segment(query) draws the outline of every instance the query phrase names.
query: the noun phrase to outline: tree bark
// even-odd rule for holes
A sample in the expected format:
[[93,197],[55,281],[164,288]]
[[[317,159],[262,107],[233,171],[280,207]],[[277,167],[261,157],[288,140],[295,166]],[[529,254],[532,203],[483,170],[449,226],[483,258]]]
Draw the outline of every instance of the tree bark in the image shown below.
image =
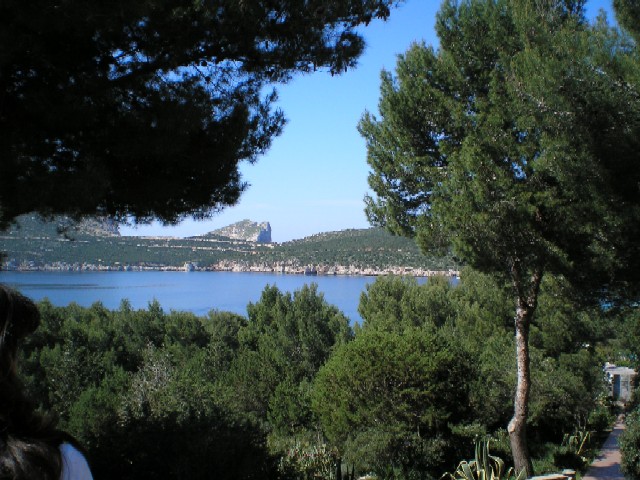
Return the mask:
[[533,476],[533,467],[530,456],[527,443],[526,427],[528,415],[528,409],[530,390],[530,364],[528,340],[530,323],[533,312],[519,305],[517,309],[515,324],[515,334],[517,369],[517,384],[514,401],[514,414],[508,425],[508,429],[515,471],[518,473],[524,470],[527,478]]
[[509,437],[516,474],[524,471],[527,478],[532,477],[534,472],[527,442],[527,423],[531,381],[530,370],[529,337],[530,326],[535,312],[543,273],[543,268],[536,268],[526,283],[523,279],[518,262],[512,262],[512,278],[517,297],[515,321],[515,336],[517,375],[517,382],[514,400],[514,414],[508,425]]

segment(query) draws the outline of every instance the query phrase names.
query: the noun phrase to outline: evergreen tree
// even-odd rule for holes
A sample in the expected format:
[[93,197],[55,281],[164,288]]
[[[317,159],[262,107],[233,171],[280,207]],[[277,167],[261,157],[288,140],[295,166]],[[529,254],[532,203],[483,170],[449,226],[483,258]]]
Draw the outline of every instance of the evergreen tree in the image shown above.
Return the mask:
[[383,71],[379,119],[367,112],[358,126],[367,143],[368,161],[372,169],[369,182],[377,198],[366,198],[369,221],[399,234],[414,236],[425,250],[449,249],[476,269],[492,274],[510,288],[515,305],[514,317],[517,351],[517,383],[513,416],[508,427],[516,469],[533,473],[526,441],[530,388],[529,334],[543,277],[548,272],[565,276],[580,291],[598,301],[604,298],[633,300],[638,298],[640,201],[640,172],[637,167],[640,140],[640,64],[635,44],[627,36],[609,27],[603,17],[593,26],[584,20],[583,1],[487,0],[447,1],[437,16],[438,50],[415,44],[398,61],[396,75]]
[[67,1],[63,2],[4,0],[0,5],[0,228],[20,214],[35,211],[42,213],[101,214],[146,221],[154,218],[170,224],[188,216],[202,218],[236,202],[245,185],[237,169],[240,161],[252,162],[269,147],[273,137],[281,132],[284,122],[283,113],[272,108],[276,93],[264,93],[270,83],[287,81],[293,74],[323,68],[337,74],[354,65],[365,44],[356,27],[376,18],[386,18],[396,0],[219,0]]
[[344,456],[344,460],[362,472],[373,470],[378,473],[393,471],[394,475],[387,474],[383,478],[435,478],[458,457],[460,445],[451,430],[469,420],[469,404],[470,382],[464,380],[474,368],[456,339],[443,332],[429,332],[418,327],[408,327],[403,331],[363,330],[352,342],[340,346],[319,371],[314,382],[312,404],[326,435]]
[[615,9],[617,18],[620,24],[634,37],[636,41],[640,41],[640,3],[636,0],[614,0],[613,4]]

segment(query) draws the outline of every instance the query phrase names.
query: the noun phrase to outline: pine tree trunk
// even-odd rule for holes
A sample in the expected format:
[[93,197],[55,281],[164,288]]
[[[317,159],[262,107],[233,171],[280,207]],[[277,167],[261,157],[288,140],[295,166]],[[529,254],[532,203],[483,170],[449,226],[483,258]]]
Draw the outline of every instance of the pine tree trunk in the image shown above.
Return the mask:
[[530,364],[528,338],[532,312],[527,306],[519,305],[517,309],[515,324],[515,335],[517,366],[517,384],[514,402],[514,414],[508,426],[511,447],[516,473],[525,470],[527,478],[533,476],[533,468],[528,448],[526,434],[526,428],[530,390]]

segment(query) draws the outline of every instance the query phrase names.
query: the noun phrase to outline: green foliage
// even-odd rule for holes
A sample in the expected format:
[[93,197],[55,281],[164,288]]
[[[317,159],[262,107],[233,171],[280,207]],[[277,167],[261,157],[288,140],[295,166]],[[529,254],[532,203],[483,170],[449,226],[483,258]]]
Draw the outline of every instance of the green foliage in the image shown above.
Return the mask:
[[289,376],[278,383],[269,401],[267,418],[272,428],[277,435],[282,436],[287,436],[295,432],[312,427],[315,423],[311,408],[311,382],[305,378],[296,384]]
[[[634,43],[601,20],[590,26],[583,17],[584,2],[505,0],[444,1],[437,17],[438,50],[415,43],[398,60],[394,73],[382,72],[379,118],[366,111],[358,127],[367,144],[367,159],[372,171],[368,179],[375,196],[366,198],[369,222],[398,234],[415,237],[425,251],[451,252],[473,268],[492,275],[510,293],[515,318],[518,372],[514,414],[510,424],[515,465],[533,473],[526,442],[527,404],[531,387],[529,335],[538,305],[541,283],[545,275],[561,276],[596,305],[604,297],[633,302],[640,296],[640,253],[637,240],[640,221],[639,171],[637,167],[640,133],[640,63]],[[555,317],[547,313],[548,334],[542,331],[536,340],[550,351],[580,350],[583,333],[568,327],[570,309],[561,307]],[[588,322],[581,319],[580,326],[588,328]]]
[[114,215],[123,219],[177,221],[189,215],[200,219],[236,202],[246,185],[240,178],[238,163],[252,161],[267,150],[273,137],[282,132],[284,114],[272,108],[276,93],[263,94],[267,85],[288,80],[296,73],[325,68],[336,74],[354,66],[365,45],[357,27],[376,18],[388,18],[394,0],[323,0],[317,3],[295,0],[280,6],[275,16],[273,6],[256,0],[178,3],[153,1],[104,3],[73,0],[62,4],[3,2],[0,12],[0,42],[5,46],[0,63],[1,104],[0,109],[0,156],[3,160],[3,173],[0,179],[0,227],[26,212]]
[[[438,16],[439,51],[416,43],[398,61],[395,74],[383,72],[379,118],[365,112],[359,128],[367,142],[368,161],[372,169],[369,181],[377,197],[367,199],[367,211],[371,222],[397,233],[416,237],[427,252],[453,243],[454,253],[478,269],[509,277],[516,272],[522,282],[538,267],[567,274],[584,288],[593,276],[610,287],[611,272],[617,271],[616,281],[635,281],[632,236],[638,221],[637,172],[631,174],[635,160],[639,108],[635,91],[640,63],[632,45],[605,24],[587,25],[580,14],[581,3],[552,2],[538,9],[529,1],[516,2],[445,2]],[[620,121],[631,128],[622,132],[616,129]],[[589,198],[591,207],[575,200]],[[626,78],[625,82],[612,82],[609,78]],[[605,236],[592,234],[597,231],[609,231]],[[568,14],[556,14],[565,7]]]
[[626,476],[635,479],[640,478],[640,410],[636,410],[627,415],[625,421],[625,430],[619,438],[619,443],[622,456],[622,469]]
[[[451,336],[473,360],[474,368],[465,375],[465,382],[470,385],[469,403],[473,410],[473,418],[489,432],[505,426],[513,412],[513,391],[516,381],[513,357],[513,314],[506,291],[488,276],[469,269],[464,269],[457,287],[453,287],[444,279],[432,278],[425,284],[419,285],[412,279],[390,277],[376,279],[361,296],[360,312],[364,320],[357,332],[378,331],[401,333],[417,327]],[[604,313],[580,305],[567,290],[556,288],[562,280],[549,277],[542,285],[540,296],[541,307],[532,334],[532,391],[530,410],[529,432],[533,438],[560,442],[564,433],[573,429],[575,424],[585,422],[602,397],[604,386],[601,370],[601,359],[593,347],[598,338],[590,326],[603,321]],[[575,332],[565,335],[572,340],[559,342],[554,337],[540,334],[543,329],[555,330],[556,323],[565,328],[575,328]]]
[[[566,433],[563,437],[561,444],[557,446],[553,454],[554,464],[560,469],[568,468],[584,472],[589,466],[601,445],[598,440],[605,434],[609,433],[611,425],[614,423],[615,417],[609,412],[607,416],[601,418],[607,423],[602,423],[599,430],[588,430],[596,424],[590,422],[585,425],[580,425],[571,433]],[[596,414],[599,410],[593,410]]]
[[25,344],[22,369],[27,387],[44,409],[55,412],[60,418],[61,426],[79,439],[87,448],[95,478],[209,478],[234,479],[255,476],[273,478],[276,474],[276,461],[267,451],[265,430],[249,415],[222,402],[229,394],[222,377],[236,356],[239,345],[237,334],[246,324],[246,319],[233,314],[212,312],[205,318],[182,312],[165,313],[156,301],[148,309],[136,311],[125,301],[117,311],[108,311],[100,303],[86,309],[75,305],[57,308],[46,302],[41,303],[42,326]]
[[436,256],[424,255],[415,244],[405,238],[392,235],[380,228],[349,230],[338,232],[328,232],[285,243],[273,251],[273,259],[283,261],[297,260],[302,265],[323,263],[327,265],[352,265],[362,268],[383,268],[391,266],[403,266],[436,270],[446,270],[456,267],[456,262],[448,255]]
[[[149,476],[167,478],[306,478],[321,472],[328,478],[337,474],[339,464],[357,474],[374,473],[380,478],[417,479],[438,477],[457,460],[473,454],[473,441],[502,427],[513,410],[511,395],[515,384],[515,367],[512,356],[513,321],[501,286],[485,275],[466,269],[455,288],[446,279],[434,278],[422,285],[406,278],[379,278],[362,297],[361,311],[367,313],[354,338],[347,319],[318,293],[315,284],[289,294],[267,286],[258,302],[248,306],[249,318],[213,310],[205,318],[182,312],[165,312],[156,301],[143,310],[134,310],[126,300],[113,312],[98,303],[89,308],[40,304],[42,327],[24,344],[22,368],[26,386],[44,409],[58,413],[62,426],[86,445],[97,478],[137,478]],[[597,348],[583,346],[593,333],[589,328],[577,330],[570,342],[548,345],[544,338],[532,349],[533,379],[529,433],[536,452],[545,456],[549,469],[567,459],[568,447],[546,447],[548,440],[561,441],[564,433],[605,416]],[[541,290],[540,324],[552,324],[557,319],[553,305],[574,305],[552,281]],[[576,305],[575,316],[599,323],[594,311]],[[509,448],[504,438],[496,444],[502,456]]]
[[[636,149],[639,108],[635,90],[639,65],[633,45],[605,24],[587,25],[581,16],[581,3],[553,2],[537,9],[531,2],[445,2],[438,16],[439,51],[415,44],[399,60],[394,74],[383,72],[379,119],[366,112],[359,127],[367,142],[371,186],[378,198],[367,200],[369,220],[398,233],[415,236],[428,252],[453,242],[454,252],[474,267],[509,277],[513,266],[523,282],[530,270],[544,264],[546,270],[564,273],[585,287],[594,272],[600,272],[599,282],[609,282],[611,272],[617,270],[617,280],[637,281],[628,253],[636,248],[629,243],[637,223],[632,220],[638,213],[637,174],[632,173]],[[621,121],[630,128],[619,134],[612,133]],[[604,228],[612,228],[610,236],[593,235]],[[609,89],[612,77],[627,79]],[[583,201],[575,203],[574,198],[589,198],[590,208]],[[553,13],[565,8],[575,16]],[[581,112],[600,112],[592,117]]]
[[590,345],[614,336],[607,330],[604,334],[600,331],[606,329],[607,322],[602,321],[604,313],[600,305],[593,306],[591,301],[585,301],[567,281],[564,277],[547,275],[543,280],[535,318],[531,330],[531,345],[544,350],[547,356],[556,357],[563,353],[574,353],[584,349],[585,345]]
[[[474,412],[474,420],[485,426],[487,433],[505,426],[513,412],[513,392],[516,381],[514,361],[512,357],[513,341],[511,337],[500,334],[478,338],[467,338],[472,344],[476,343],[475,348],[471,351],[474,359],[475,371],[466,377],[471,384],[470,403]],[[477,354],[476,349],[480,347],[484,350]]]
[[410,269],[443,270],[456,269],[456,262],[448,256],[424,256],[417,245],[408,239],[391,235],[382,229],[363,229],[319,234],[299,240],[277,244],[260,244],[248,241],[235,240],[215,235],[180,239],[174,238],[150,238],[107,236],[78,227],[70,227],[62,237],[56,228],[62,219],[52,222],[43,222],[32,215],[25,215],[18,218],[19,227],[13,228],[0,237],[0,249],[6,251],[10,268],[41,268],[45,265],[78,268],[83,264],[108,266],[116,269],[128,266],[157,266],[162,265],[181,267],[187,262],[193,262],[204,268],[220,262],[232,262],[245,267],[269,265],[273,268],[283,265],[302,267],[309,265],[342,266],[362,269],[375,268],[406,267]]
[[305,442],[296,441],[293,445],[287,449],[280,461],[279,468],[284,478],[294,480],[313,480],[317,479],[328,480],[336,480],[336,466],[339,461],[338,455],[336,450],[329,447],[324,443],[316,443],[312,444]]
[[428,279],[428,287],[420,287],[414,278],[389,276],[377,279],[374,283],[367,285],[366,291],[361,294],[358,310],[363,319],[363,328],[390,331],[402,331],[407,328],[429,326],[436,328],[441,326],[454,315],[452,303],[449,299],[449,291],[453,288],[448,278],[435,276]]
[[619,360],[626,361],[635,368],[640,367],[640,308],[637,306],[633,306],[622,310],[619,315],[622,317],[622,324],[621,329],[623,333],[621,336],[621,349],[627,353],[627,358]]
[[[481,340],[490,336],[497,331],[513,331],[513,310],[511,304],[512,300],[501,284],[489,275],[483,274],[470,268],[464,268],[461,273],[460,284],[452,292],[456,301],[456,324],[470,333],[473,332],[475,337]],[[482,350],[483,341],[476,342],[477,349]]]
[[468,358],[450,338],[421,330],[415,329],[403,332],[363,331],[351,342],[339,348],[317,374],[313,394],[313,407],[328,438],[339,447],[346,461],[355,464],[362,471],[374,467],[380,468],[385,464],[400,469],[406,474],[412,470],[436,473],[455,448],[450,436],[450,425],[464,422],[469,417],[467,384],[461,380],[471,368]]
[[573,431],[576,425],[585,425],[591,411],[595,409],[605,386],[600,365],[597,358],[585,350],[577,354],[562,354],[559,360],[548,357],[543,357],[539,351],[533,349],[532,354],[533,382],[531,394],[529,425],[534,427],[533,433],[542,440],[560,442],[566,432]]
[[[78,398],[73,404],[70,409],[67,423],[68,429],[84,442],[85,448],[93,453],[94,459],[99,456],[98,452],[103,448],[103,443],[110,443],[105,433],[114,431],[113,419],[118,419],[122,400],[122,393],[129,390],[132,376],[120,368],[115,367],[113,372],[107,375],[96,385],[84,389]],[[57,409],[57,405],[53,404],[52,408]]]
[[506,468],[503,460],[499,457],[490,454],[489,449],[490,439],[486,438],[476,442],[474,460],[468,461],[461,461],[456,469],[454,473],[446,473],[442,478],[449,478],[452,480],[524,480],[525,476],[523,471],[515,475],[513,468]]
[[594,432],[601,433],[609,431],[616,420],[615,408],[611,398],[604,392],[598,399],[595,408],[590,413],[587,419],[587,428]]
[[321,365],[325,363],[334,348],[349,341],[352,335],[348,319],[335,307],[328,304],[317,290],[317,285],[312,284],[292,293],[284,293],[274,286],[266,286],[258,302],[247,306],[249,321],[238,333],[239,346],[237,356],[230,366],[226,381],[234,393],[229,400],[244,411],[251,412],[258,418],[269,418],[272,429],[278,433],[291,433],[301,428],[311,427],[308,403],[308,385]]
[[563,438],[562,445],[574,452],[578,455],[582,455],[586,452],[589,447],[591,440],[591,432],[587,430],[581,430],[583,431],[578,431],[572,434],[566,434]]
[[637,2],[630,0],[614,0],[613,4],[616,12],[616,16],[619,23],[632,35],[636,42],[640,41],[640,7]]

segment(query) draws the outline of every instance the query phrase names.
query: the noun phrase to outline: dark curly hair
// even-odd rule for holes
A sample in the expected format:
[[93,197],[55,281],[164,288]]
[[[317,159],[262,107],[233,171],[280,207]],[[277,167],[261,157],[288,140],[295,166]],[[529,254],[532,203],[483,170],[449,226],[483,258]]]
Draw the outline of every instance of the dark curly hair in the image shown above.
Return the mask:
[[17,374],[16,363],[17,354],[20,342],[37,328],[40,322],[39,311],[33,302],[16,291],[0,284],[0,479],[25,480],[30,479],[59,480],[62,467],[62,461],[59,449],[60,444],[68,440],[68,436],[56,428],[54,420],[37,412],[34,403],[27,398]]

